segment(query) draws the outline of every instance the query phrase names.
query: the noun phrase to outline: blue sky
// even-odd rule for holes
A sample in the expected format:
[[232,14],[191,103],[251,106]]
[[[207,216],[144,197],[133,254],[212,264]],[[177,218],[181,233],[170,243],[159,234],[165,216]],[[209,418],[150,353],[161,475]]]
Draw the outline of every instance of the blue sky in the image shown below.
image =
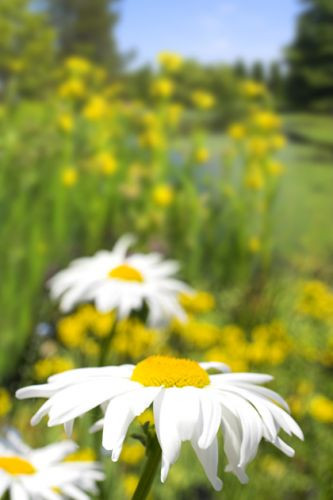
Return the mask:
[[221,60],[229,62],[241,58],[250,63],[257,59],[267,62],[281,58],[281,49],[292,40],[296,16],[302,10],[299,0],[122,0],[120,4],[121,19],[117,29],[117,37],[120,48],[124,51],[134,48],[138,54],[135,65],[154,61],[156,53],[165,49],[178,52],[188,57],[194,57],[207,63]]

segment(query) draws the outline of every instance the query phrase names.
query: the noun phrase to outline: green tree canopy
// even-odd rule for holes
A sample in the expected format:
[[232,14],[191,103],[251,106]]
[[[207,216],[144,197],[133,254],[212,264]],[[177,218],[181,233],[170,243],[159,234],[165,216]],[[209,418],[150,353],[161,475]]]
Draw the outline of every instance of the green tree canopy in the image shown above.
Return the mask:
[[292,103],[298,107],[311,107],[321,110],[333,109],[333,0],[302,0],[305,7],[298,20],[295,40],[287,50],[287,60],[289,64],[288,94]]
[[88,58],[97,63],[106,66],[112,74],[119,72],[124,64],[125,58],[120,55],[118,49],[114,34],[114,29],[119,17],[115,7],[119,0],[47,0],[47,4],[50,14],[51,20],[57,32],[57,44],[60,55],[64,57],[75,54]]

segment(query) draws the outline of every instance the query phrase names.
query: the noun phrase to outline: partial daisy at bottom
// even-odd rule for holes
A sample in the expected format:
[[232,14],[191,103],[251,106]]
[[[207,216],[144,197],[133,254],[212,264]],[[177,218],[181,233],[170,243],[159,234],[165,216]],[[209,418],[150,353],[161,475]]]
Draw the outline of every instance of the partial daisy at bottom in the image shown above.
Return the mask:
[[8,490],[10,500],[60,500],[66,498],[77,500],[88,500],[91,494],[95,494],[97,490],[96,482],[104,480],[104,475],[98,462],[72,460],[67,462],[63,461],[77,450],[77,445],[71,440],[64,441],[37,449],[31,449],[27,444],[23,442],[18,432],[10,428],[0,440],[0,498]]
[[[49,416],[48,426],[64,424],[66,431],[71,432],[75,418],[100,405],[105,411],[104,418],[93,427],[103,429],[102,446],[110,452],[113,462],[118,460],[128,428],[132,421],[153,404],[153,409],[155,429],[162,453],[161,482],[166,481],[170,466],[177,460],[183,442],[189,440],[212,486],[217,490],[222,489],[222,482],[218,476],[218,430],[222,429],[224,449],[228,462],[225,470],[234,473],[243,484],[249,480],[244,469],[255,456],[260,442],[263,438],[289,456],[294,456],[294,450],[279,437],[280,429],[303,440],[303,434],[299,426],[289,414],[288,405],[279,394],[261,385],[272,380],[271,375],[251,373],[229,373],[228,367],[221,363],[199,363],[195,361],[164,356],[151,356],[136,364],[72,370],[50,377],[47,384],[26,387],[17,391],[17,397],[21,399],[39,397],[48,398],[32,419],[32,425],[38,424],[45,415]],[[209,374],[210,368],[220,373]]]

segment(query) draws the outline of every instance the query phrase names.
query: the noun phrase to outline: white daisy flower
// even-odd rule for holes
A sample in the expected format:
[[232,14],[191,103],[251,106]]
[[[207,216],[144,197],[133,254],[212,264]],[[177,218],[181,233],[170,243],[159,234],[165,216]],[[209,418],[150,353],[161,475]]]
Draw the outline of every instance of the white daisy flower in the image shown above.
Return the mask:
[[0,437],[0,499],[7,490],[11,500],[60,500],[66,498],[77,500],[87,500],[91,497],[86,493],[96,493],[96,482],[104,479],[104,475],[98,463],[86,461],[76,461],[64,462],[63,460],[77,448],[76,444],[70,440],[51,445],[38,449],[32,449],[22,441],[16,430],[11,429],[6,432],[5,437]]
[[63,312],[68,312],[80,303],[93,301],[97,309],[102,312],[107,312],[115,309],[119,319],[128,317],[133,310],[139,310],[146,304],[148,308],[148,322],[155,325],[166,321],[173,317],[184,319],[186,315],[179,303],[178,293],[191,290],[188,286],[173,277],[178,270],[179,266],[176,261],[164,261],[161,255],[157,253],[127,255],[128,248],[135,241],[132,236],[126,235],[117,242],[112,251],[101,250],[91,257],[80,258],[73,261],[67,269],[61,271],[48,281],[52,299],[60,299],[60,307]]
[[224,438],[224,449],[229,462],[226,470],[234,473],[242,483],[247,481],[245,470],[247,463],[255,457],[260,440],[264,438],[289,456],[295,453],[278,435],[280,429],[303,439],[302,431],[288,413],[287,403],[275,392],[260,385],[273,379],[268,375],[245,373],[222,373],[209,375],[206,370],[213,368],[223,372],[229,368],[220,363],[198,363],[194,361],[163,356],[151,356],[137,364],[72,370],[50,377],[49,383],[20,389],[17,393],[18,398],[44,397],[48,398],[32,419],[32,425],[37,424],[45,414],[49,416],[49,426],[64,424],[67,431],[71,431],[74,419],[99,405],[105,408],[105,417],[94,426],[103,428],[102,446],[112,453],[112,460],[118,460],[128,428],[133,419],[153,404],[155,428],[162,453],[161,481],[165,482],[170,466],[176,461],[183,441],[190,441],[211,483],[216,490],[220,490],[223,484],[217,476],[218,456],[217,432],[221,427]]

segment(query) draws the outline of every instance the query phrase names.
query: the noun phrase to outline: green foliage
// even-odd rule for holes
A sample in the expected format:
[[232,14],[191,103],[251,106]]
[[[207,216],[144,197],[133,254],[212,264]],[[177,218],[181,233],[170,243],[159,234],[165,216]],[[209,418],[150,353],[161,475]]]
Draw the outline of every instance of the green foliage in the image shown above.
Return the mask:
[[0,81],[3,88],[3,93],[9,94],[14,98],[17,94],[24,95],[38,95],[46,89],[48,84],[53,80],[55,64],[54,43],[54,30],[47,24],[45,14],[31,9],[30,0],[1,0],[0,5]]
[[47,0],[47,3],[52,21],[57,33],[57,45],[59,49],[61,57],[66,57],[73,54],[87,58],[104,66],[113,74],[115,74],[120,71],[123,65],[124,61],[123,57],[119,54],[116,41],[114,35],[114,28],[118,20],[118,14],[115,10],[115,5],[120,0]]
[[333,109],[333,32],[332,28],[333,18],[333,3],[329,0],[304,0],[305,10],[300,16],[298,22],[296,38],[287,51],[287,58],[290,68],[288,91],[291,103],[298,107],[310,106],[314,109],[323,111]]

